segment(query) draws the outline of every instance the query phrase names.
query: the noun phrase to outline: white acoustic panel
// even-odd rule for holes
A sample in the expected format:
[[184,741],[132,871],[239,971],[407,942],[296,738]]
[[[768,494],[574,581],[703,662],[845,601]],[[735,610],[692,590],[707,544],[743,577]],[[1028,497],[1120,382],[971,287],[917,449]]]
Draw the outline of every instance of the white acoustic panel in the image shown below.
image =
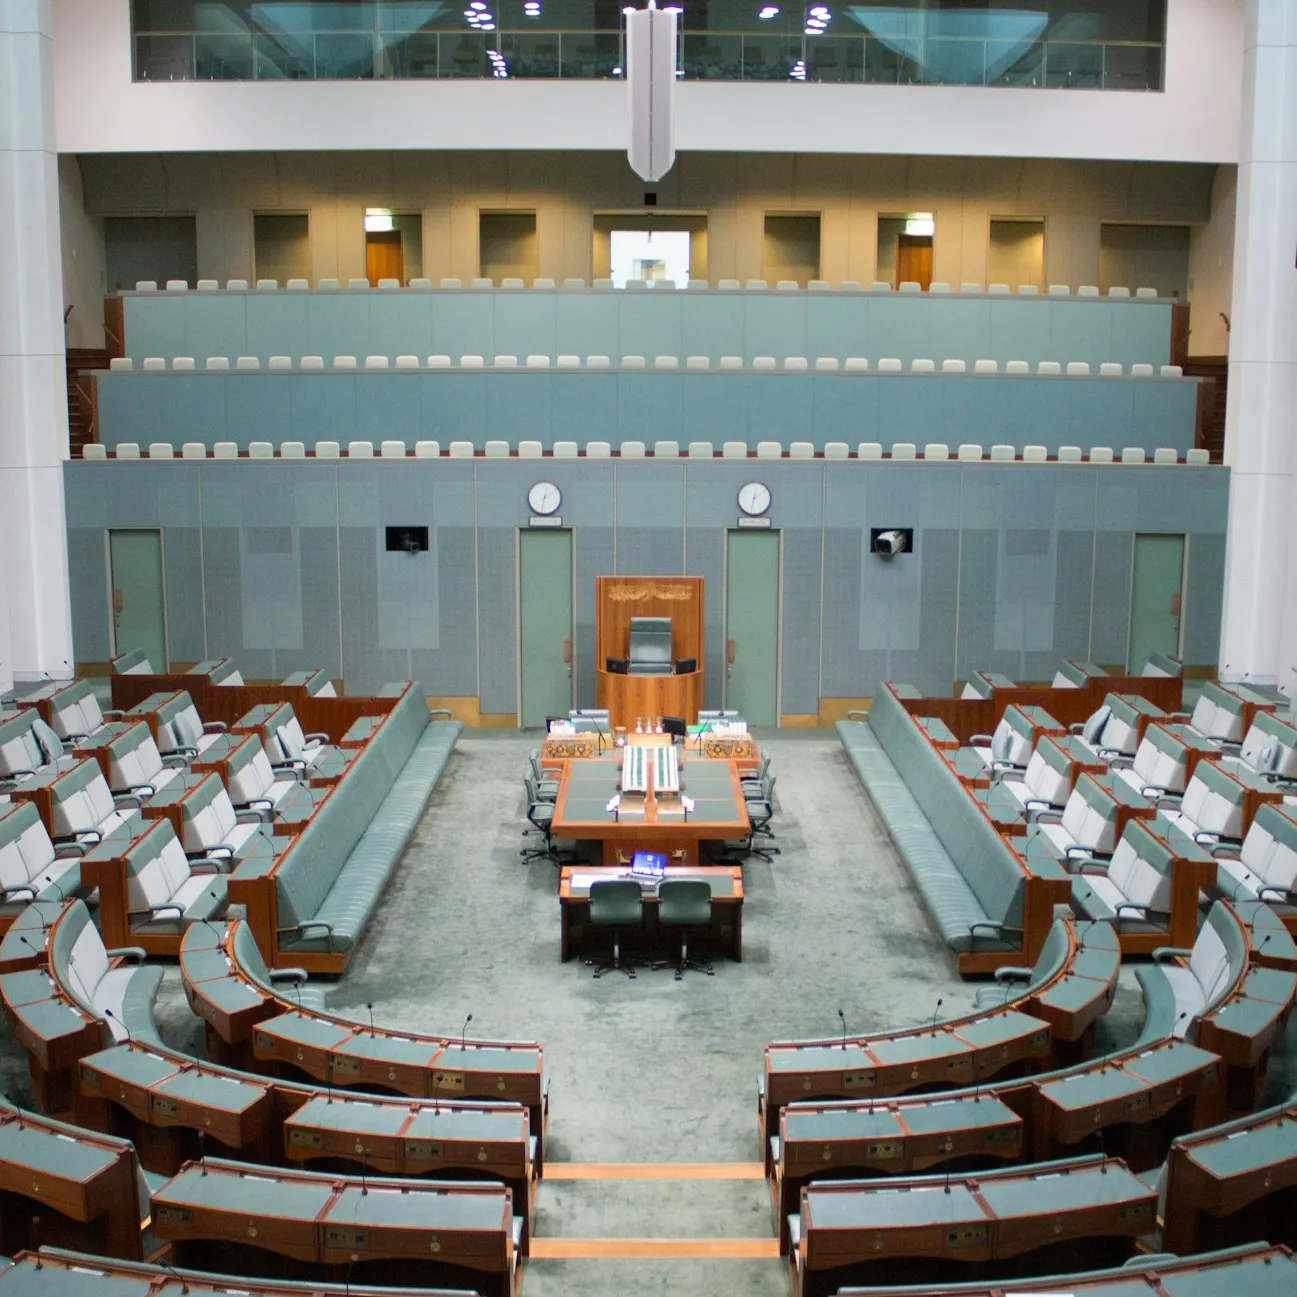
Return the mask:
[[675,161],[674,110],[676,75],[677,13],[662,9],[644,9],[626,13],[626,73],[629,115],[629,136],[628,159],[633,170],[645,181],[657,181],[671,169]]

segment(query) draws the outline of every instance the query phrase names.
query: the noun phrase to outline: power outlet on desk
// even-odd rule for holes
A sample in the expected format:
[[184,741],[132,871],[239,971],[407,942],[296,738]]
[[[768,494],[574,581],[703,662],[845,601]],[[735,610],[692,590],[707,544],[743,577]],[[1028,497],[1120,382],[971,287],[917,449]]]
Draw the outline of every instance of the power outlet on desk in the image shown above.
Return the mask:
[[984,1246],[987,1241],[987,1228],[983,1225],[968,1225],[950,1229],[946,1231],[945,1239],[946,1247],[952,1249]]
[[328,1226],[325,1231],[325,1244],[327,1248],[348,1249],[362,1249],[366,1247],[366,1232],[334,1226]]
[[334,1079],[353,1079],[359,1077],[361,1070],[361,1061],[356,1058],[333,1056],[331,1060],[331,1074]]
[[856,1072],[843,1072],[842,1077],[842,1088],[848,1090],[874,1089],[875,1083],[875,1073],[871,1070]]
[[407,1160],[425,1162],[440,1161],[442,1157],[442,1145],[437,1142],[422,1140],[411,1140],[405,1142],[405,1156]]
[[433,1094],[440,1094],[448,1091],[457,1092],[463,1092],[466,1084],[465,1074],[461,1072],[435,1072],[433,1079]]
[[288,1134],[289,1143],[291,1147],[317,1150],[322,1147],[322,1136],[320,1132],[296,1128],[290,1128]]
[[903,1141],[895,1140],[893,1141],[879,1141],[868,1143],[866,1157],[867,1161],[892,1161],[897,1159],[903,1154]]

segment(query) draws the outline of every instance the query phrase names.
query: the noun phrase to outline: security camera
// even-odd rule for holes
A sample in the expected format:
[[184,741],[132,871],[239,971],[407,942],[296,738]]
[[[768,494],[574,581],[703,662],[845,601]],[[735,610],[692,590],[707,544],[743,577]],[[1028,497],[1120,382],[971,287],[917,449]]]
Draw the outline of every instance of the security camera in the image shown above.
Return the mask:
[[907,552],[909,548],[909,536],[906,531],[899,529],[886,529],[881,531],[875,536],[874,551],[881,556],[889,558]]

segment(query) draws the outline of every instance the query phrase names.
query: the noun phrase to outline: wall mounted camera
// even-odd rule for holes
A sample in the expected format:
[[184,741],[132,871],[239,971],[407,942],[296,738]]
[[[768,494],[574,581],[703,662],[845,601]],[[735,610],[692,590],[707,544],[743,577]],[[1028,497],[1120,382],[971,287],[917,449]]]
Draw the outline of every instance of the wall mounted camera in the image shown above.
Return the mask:
[[870,552],[884,558],[890,558],[913,551],[913,530],[908,528],[872,528],[870,534]]

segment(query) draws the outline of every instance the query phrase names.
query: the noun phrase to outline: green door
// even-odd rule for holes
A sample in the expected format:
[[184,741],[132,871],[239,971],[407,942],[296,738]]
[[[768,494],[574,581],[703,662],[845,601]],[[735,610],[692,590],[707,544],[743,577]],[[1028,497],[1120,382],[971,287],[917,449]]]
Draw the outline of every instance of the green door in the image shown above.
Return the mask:
[[572,533],[568,530],[524,530],[519,533],[519,652],[521,675],[520,719],[523,726],[542,725],[548,715],[566,715],[573,704],[573,686],[571,665],[573,629],[572,584]]
[[1151,652],[1158,651],[1174,657],[1179,657],[1185,536],[1181,535],[1137,534],[1134,538],[1133,570],[1127,668],[1132,673],[1139,673]]
[[776,725],[777,717],[780,550],[780,537],[776,531],[732,530],[727,533],[726,580],[726,671],[725,708],[737,710],[751,725]]
[[108,533],[114,656],[138,648],[144,649],[155,672],[168,671],[166,636],[161,532],[157,530],[115,530]]

